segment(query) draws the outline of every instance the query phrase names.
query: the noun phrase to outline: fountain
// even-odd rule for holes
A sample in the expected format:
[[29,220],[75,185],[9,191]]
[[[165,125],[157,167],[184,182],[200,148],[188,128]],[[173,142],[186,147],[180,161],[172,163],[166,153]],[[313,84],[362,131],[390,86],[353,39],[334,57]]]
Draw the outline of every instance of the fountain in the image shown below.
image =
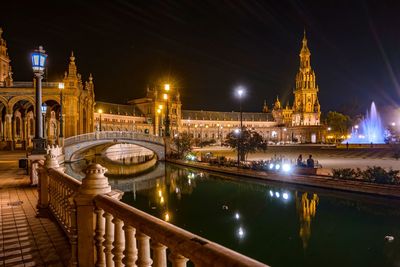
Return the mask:
[[370,112],[367,111],[365,119],[358,125],[352,127],[351,137],[349,139],[342,141],[343,144],[349,143],[350,144],[381,144],[385,143],[384,138],[384,129],[382,125],[381,119],[376,109],[375,103],[372,101]]

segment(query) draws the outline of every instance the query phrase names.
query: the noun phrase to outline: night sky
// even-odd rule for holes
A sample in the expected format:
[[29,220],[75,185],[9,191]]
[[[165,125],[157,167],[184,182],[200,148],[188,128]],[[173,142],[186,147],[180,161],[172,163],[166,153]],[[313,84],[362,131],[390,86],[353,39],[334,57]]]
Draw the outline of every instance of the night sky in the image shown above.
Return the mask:
[[261,111],[264,98],[270,106],[279,93],[283,103],[293,100],[292,91],[299,62],[298,56],[305,27],[311,52],[311,63],[316,73],[322,111],[335,110],[351,113],[364,112],[373,99],[377,102],[378,108],[385,110],[400,104],[400,89],[398,82],[400,71],[400,5],[392,1],[312,1],[306,2],[292,1],[138,1],[121,0],[117,1],[12,1],[1,5],[0,25],[4,28],[3,36],[7,40],[14,73],[14,81],[32,80],[29,51],[42,44],[48,53],[48,81],[61,78],[67,67],[70,51],[74,50],[79,70],[85,81],[91,71],[94,76],[96,100],[123,103],[130,99],[144,96],[147,86],[168,78],[180,89],[184,108],[229,111],[237,109],[238,105],[233,93],[235,86],[241,85],[247,87],[247,95],[243,105],[246,111]]

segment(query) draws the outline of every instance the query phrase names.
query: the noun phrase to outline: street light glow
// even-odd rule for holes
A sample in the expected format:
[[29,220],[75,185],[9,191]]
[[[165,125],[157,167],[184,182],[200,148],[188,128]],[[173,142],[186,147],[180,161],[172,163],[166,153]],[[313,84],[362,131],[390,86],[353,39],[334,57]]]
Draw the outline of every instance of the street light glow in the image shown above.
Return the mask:
[[60,82],[58,85],[59,90],[60,89],[64,89],[64,83]]
[[170,85],[169,84],[165,84],[164,87],[165,91],[167,91],[167,93],[170,89]]
[[163,94],[163,99],[166,100],[168,99],[168,94]]
[[98,113],[101,114],[103,113],[102,109],[98,109]]

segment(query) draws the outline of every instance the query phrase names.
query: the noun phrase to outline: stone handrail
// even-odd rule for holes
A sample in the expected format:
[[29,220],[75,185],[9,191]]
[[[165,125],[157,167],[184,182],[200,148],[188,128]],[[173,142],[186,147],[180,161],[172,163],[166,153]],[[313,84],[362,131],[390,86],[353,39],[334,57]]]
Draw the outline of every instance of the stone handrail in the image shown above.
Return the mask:
[[68,237],[71,245],[71,266],[77,265],[77,212],[76,205],[74,201],[74,195],[78,192],[81,185],[81,182],[63,172],[64,168],[60,167],[57,160],[56,154],[51,151],[46,156],[46,160],[39,170],[39,184],[38,188],[39,194],[38,207],[42,209],[48,209]]
[[[261,266],[265,267],[266,265],[205,239],[191,233],[161,220],[106,195],[97,195],[94,200],[96,207],[96,236],[95,234],[97,257],[97,264],[100,266],[115,264],[115,266],[132,266],[135,262],[139,266],[153,266],[158,267],[167,266],[167,248],[170,252],[168,258],[172,265],[182,267],[186,266],[186,262],[190,260],[196,266]],[[150,255],[154,255],[152,259]]]
[[222,267],[235,266],[266,266],[266,265],[170,224],[119,201],[122,192],[112,189],[105,174],[107,169],[98,164],[90,164],[85,171],[85,177],[81,182],[64,173],[64,168],[59,166],[55,153],[50,152],[46,157],[45,165],[39,164],[39,189],[38,207],[42,209],[48,209],[68,237],[71,247],[71,257],[70,266],[82,266],[86,267],[99,266],[110,266],[167,267],[167,248],[169,252],[168,260],[172,263],[172,266],[185,267],[187,262],[191,261],[195,266],[218,266]]
[[103,140],[124,139],[131,139],[129,140],[135,139],[148,142],[155,143],[163,145],[165,140],[162,137],[130,131],[99,131],[97,132],[93,132],[85,134],[78,135],[66,138],[64,141],[64,146],[68,146],[83,142],[97,140]]

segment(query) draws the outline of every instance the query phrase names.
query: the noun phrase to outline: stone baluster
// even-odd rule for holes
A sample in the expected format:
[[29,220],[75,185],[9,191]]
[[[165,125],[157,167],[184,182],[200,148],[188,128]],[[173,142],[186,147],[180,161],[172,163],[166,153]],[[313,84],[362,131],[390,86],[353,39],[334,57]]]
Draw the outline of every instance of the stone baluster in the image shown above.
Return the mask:
[[103,216],[105,219],[105,231],[103,244],[106,263],[106,266],[114,266],[114,264],[111,251],[112,251],[112,245],[114,238],[114,225],[112,222],[112,215],[105,211]]
[[122,267],[123,265],[122,261],[124,248],[124,235],[122,227],[123,227],[123,221],[115,217],[114,217],[113,221],[114,225],[114,237],[112,253],[114,255],[113,259],[115,267]]
[[136,237],[138,244],[138,255],[137,266],[140,267],[150,267],[152,264],[152,260],[150,256],[150,237],[140,232],[137,232]]
[[73,196],[68,199],[69,200],[70,218],[70,235],[71,253],[70,267],[78,266],[78,262],[77,243],[77,226],[76,207]]
[[152,243],[151,247],[153,251],[153,266],[156,267],[167,267],[167,260],[166,251],[167,247],[158,242],[156,243]]
[[94,236],[95,242],[97,257],[97,259],[95,265],[97,267],[105,267],[105,255],[103,250],[103,246],[105,231],[105,220],[103,216],[103,212],[104,213],[102,209],[97,208],[95,209],[96,219],[96,223],[95,238]]
[[180,254],[173,252],[169,255],[169,259],[171,262],[173,267],[184,267],[188,266],[186,264],[188,260],[188,259]]
[[129,225],[125,225],[124,224],[123,229],[125,232],[125,246],[123,262],[126,266],[136,266],[136,264],[135,263],[138,257],[137,255],[138,253],[137,249],[135,233],[136,233],[136,229],[133,227]]
[[39,174],[40,176],[40,181],[39,185],[40,187],[39,191],[40,197],[39,208],[47,208],[49,205],[50,198],[49,191],[49,187],[51,187],[49,184],[49,177],[48,173],[45,169],[48,169],[53,168],[58,168],[60,167],[56,157],[53,154],[49,153],[51,154],[46,154],[45,159],[45,168],[40,170]]
[[95,246],[93,238],[95,234],[95,223],[96,218],[94,213],[95,207],[93,199],[98,194],[103,194],[111,192],[111,188],[106,177],[104,175],[107,169],[98,164],[90,164],[85,171],[86,175],[82,180],[82,184],[79,189],[74,199],[76,204],[77,216],[78,256],[78,265],[81,266],[90,267],[95,266]]

